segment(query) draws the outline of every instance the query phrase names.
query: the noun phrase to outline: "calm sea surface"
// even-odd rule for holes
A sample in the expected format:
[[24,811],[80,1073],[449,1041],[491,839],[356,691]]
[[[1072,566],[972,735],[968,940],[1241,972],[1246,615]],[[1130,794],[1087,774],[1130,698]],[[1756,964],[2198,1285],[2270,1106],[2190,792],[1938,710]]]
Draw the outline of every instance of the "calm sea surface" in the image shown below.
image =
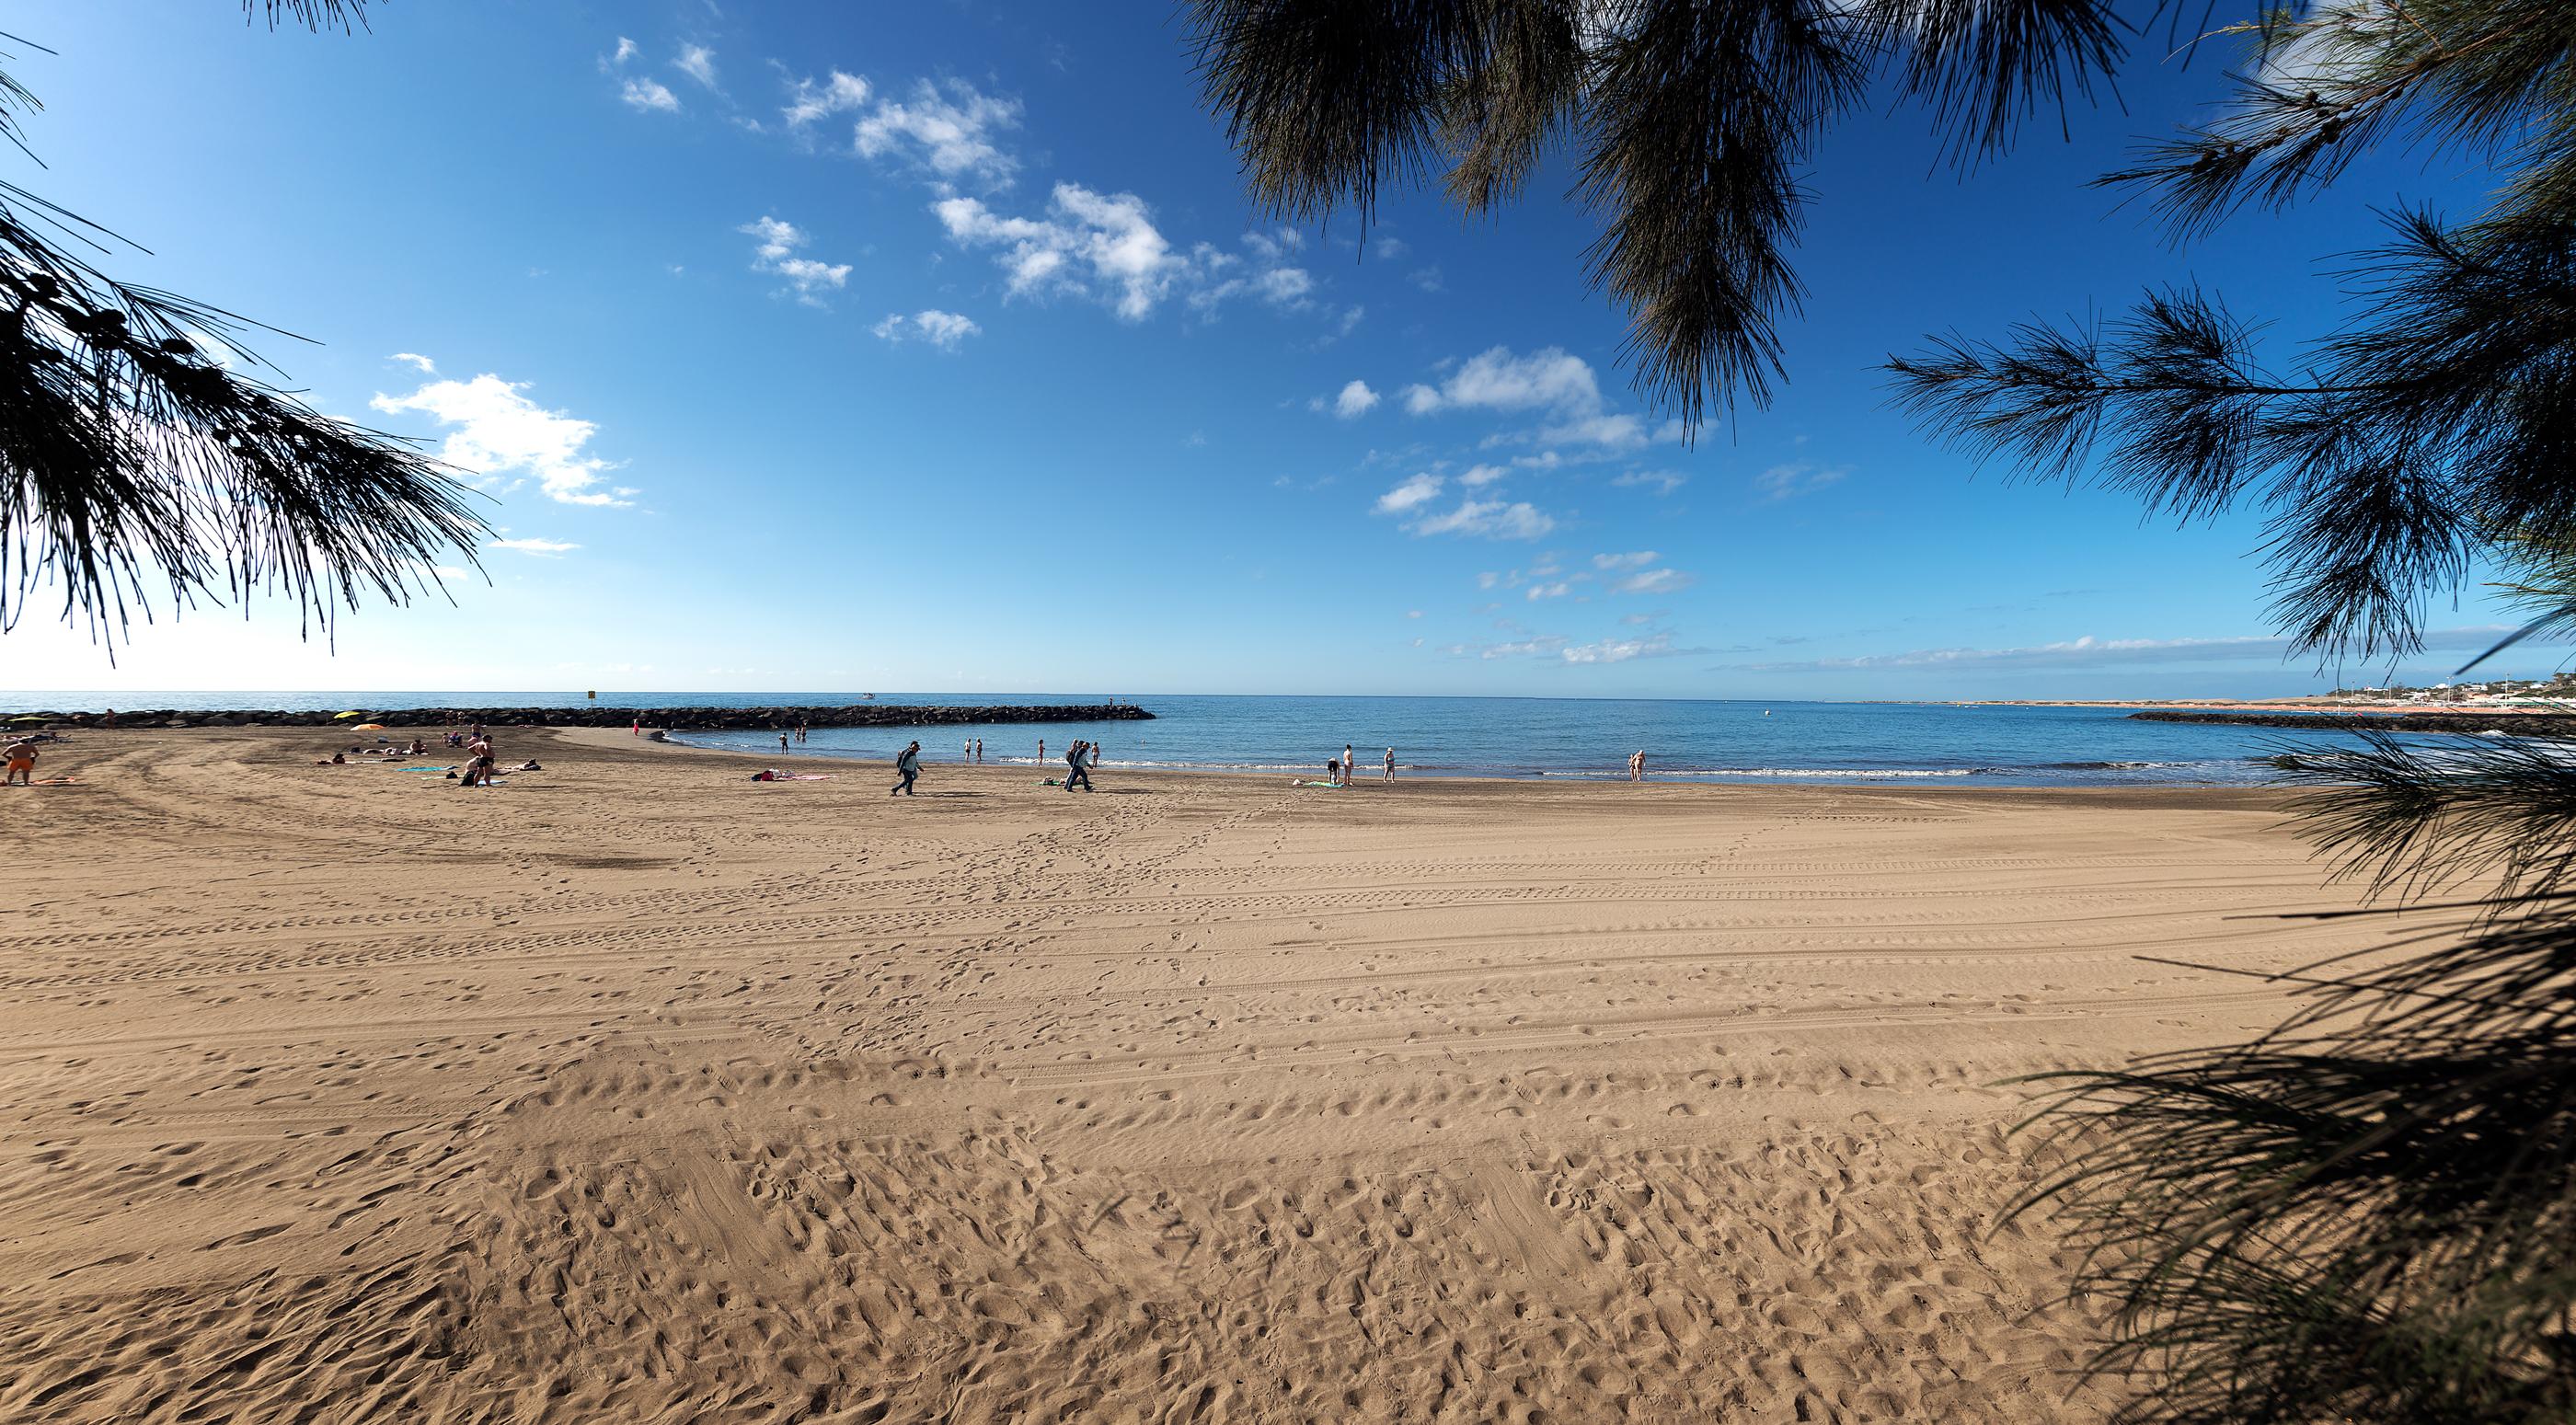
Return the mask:
[[[918,729],[815,729],[798,755],[884,760],[917,735],[932,765],[960,758],[965,740],[982,737],[988,762],[1036,763],[1040,737],[1054,759],[1076,737],[1101,743],[1109,770],[1124,766],[1314,772],[1349,743],[1364,769],[1375,769],[1391,746],[1401,768],[1425,774],[1615,778],[1631,752],[1644,749],[1654,778],[1736,783],[1914,781],[1980,785],[2252,784],[2271,775],[2260,759],[2285,749],[2351,744],[2348,735],[2141,722],[2110,709],[1778,702],[1395,697],[1136,696],[1124,698],[1158,714],[1152,722],[974,725]],[[182,693],[125,691],[0,694],[0,712],[168,708],[357,709],[583,705],[581,693],[475,692]],[[675,693],[601,691],[599,705],[755,707],[852,703],[855,695],[806,692]],[[1108,701],[1101,693],[1022,695],[887,692],[877,702],[979,705]],[[686,733],[692,744],[776,753],[774,733]]]

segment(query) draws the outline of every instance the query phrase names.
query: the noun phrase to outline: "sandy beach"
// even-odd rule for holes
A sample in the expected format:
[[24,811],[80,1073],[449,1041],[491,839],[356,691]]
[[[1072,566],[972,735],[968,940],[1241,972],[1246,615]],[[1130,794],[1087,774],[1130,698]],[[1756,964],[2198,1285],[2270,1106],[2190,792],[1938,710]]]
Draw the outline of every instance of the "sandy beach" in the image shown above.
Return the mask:
[[2266,917],[2345,904],[2260,792],[2053,792],[1410,781],[1302,791],[1282,777],[1101,774],[1097,796],[1062,795],[1025,768],[929,766],[919,799],[890,801],[880,766],[797,758],[828,781],[752,784],[760,760],[640,744],[620,732],[504,733],[503,765],[534,755],[548,768],[478,793],[396,766],[312,767],[330,743],[310,731],[81,734],[41,766],[80,784],[0,794],[14,847],[0,951],[0,1420],[39,1421],[2094,1421],[2119,1397],[2070,1378],[2091,1326],[2058,1296],[2069,1259],[2043,1229],[1996,1222],[2029,1173],[2007,1077],[2236,1036],[2278,1017],[2273,988],[2140,955],[2276,970],[2367,941],[2368,926]]

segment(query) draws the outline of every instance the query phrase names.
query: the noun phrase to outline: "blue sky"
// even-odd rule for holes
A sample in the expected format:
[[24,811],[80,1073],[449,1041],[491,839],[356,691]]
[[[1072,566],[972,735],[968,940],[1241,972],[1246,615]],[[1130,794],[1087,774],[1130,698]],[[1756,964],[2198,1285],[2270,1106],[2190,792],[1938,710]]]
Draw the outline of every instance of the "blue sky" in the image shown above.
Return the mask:
[[[16,49],[11,71],[47,103],[3,175],[149,246],[107,266],[310,337],[265,346],[318,407],[436,443],[489,494],[499,540],[445,602],[355,611],[330,643],[299,639],[291,610],[205,608],[134,631],[114,670],[86,634],[32,615],[0,642],[19,688],[731,689],[1428,693],[1791,698],[2272,694],[2385,673],[2284,660],[2268,630],[2257,518],[2178,529],[2114,495],[2021,484],[1929,446],[1885,405],[1876,363],[1933,333],[2116,308],[2149,282],[2200,281],[2271,321],[2282,351],[2332,318],[2336,293],[2313,259],[2372,241],[2369,208],[2403,196],[2472,205],[2478,177],[2401,154],[2365,159],[2326,202],[2243,220],[2183,252],[2086,183],[2134,136],[2164,131],[2216,88],[2218,65],[2134,64],[2116,105],[2033,126],[2016,151],[1962,180],[1944,167],[1921,111],[1890,103],[1850,119],[1819,150],[1783,389],[1688,442],[1628,388],[1622,315],[1586,290],[1581,257],[1597,231],[1557,161],[1496,219],[1463,221],[1429,193],[1391,193],[1375,221],[1286,226],[1250,208],[1221,129],[1202,109],[1172,7],[999,4],[388,4],[357,37],[252,28],[220,0],[122,5],[0,4],[0,27],[59,52]],[[2507,616],[2473,591],[2428,615],[2442,648],[2399,671],[2436,678]],[[2536,650],[2495,671],[2546,672],[2562,654]]]

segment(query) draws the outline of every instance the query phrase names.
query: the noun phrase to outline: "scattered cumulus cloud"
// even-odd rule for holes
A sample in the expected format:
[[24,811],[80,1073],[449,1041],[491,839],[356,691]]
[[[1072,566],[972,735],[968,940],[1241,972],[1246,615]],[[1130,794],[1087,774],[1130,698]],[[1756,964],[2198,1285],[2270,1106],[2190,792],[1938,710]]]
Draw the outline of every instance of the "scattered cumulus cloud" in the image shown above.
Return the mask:
[[1659,594],[1677,592],[1690,586],[1694,581],[1690,575],[1670,568],[1653,568],[1643,570],[1612,582],[1611,587],[1614,592],[1636,594]]
[[1555,528],[1555,519],[1527,503],[1469,499],[1446,513],[1426,516],[1407,527],[1418,535],[1460,534],[1500,539],[1537,540]]
[[1754,489],[1767,502],[1779,502],[1820,490],[1840,482],[1852,472],[1849,466],[1821,466],[1812,462],[1794,461],[1769,467],[1754,478]]
[[621,92],[622,101],[640,112],[658,112],[675,113],[680,111],[681,105],[675,94],[666,86],[650,78],[637,77],[624,80]]
[[422,374],[435,374],[436,369],[433,361],[424,355],[408,352],[399,352],[392,355],[389,359],[409,364]]
[[1607,571],[1643,568],[1654,563],[1658,556],[1654,550],[1623,553],[1607,553],[1594,555],[1592,562],[1596,569]]
[[1534,584],[1527,589],[1525,599],[1532,601],[1564,597],[1573,591],[1573,582],[1561,580],[1552,583]]
[[672,64],[706,89],[714,90],[718,88],[714,61],[714,51],[705,45],[685,44]]
[[554,557],[581,548],[580,544],[532,537],[519,538],[497,538],[489,541],[489,548],[507,550],[543,557]]
[[[907,317],[901,314],[890,314],[871,329],[874,335],[890,342],[899,343],[908,339],[923,341],[942,350],[954,351],[966,337],[980,334],[981,327],[971,319],[960,314],[928,309]],[[1204,444],[1204,437],[1197,437],[1195,443]]]
[[1371,249],[1375,256],[1383,260],[1395,260],[1405,255],[1409,248],[1402,240],[1393,236],[1381,236],[1373,241]]
[[1062,291],[1098,295],[1124,320],[1141,321],[1167,296],[1186,265],[1154,225],[1144,201],[1131,194],[1104,195],[1071,183],[1056,184],[1044,220],[1003,216],[975,197],[947,197],[932,206],[951,239],[962,245],[994,247],[1012,296],[1039,296]]
[[998,135],[1019,126],[1023,108],[1017,100],[987,96],[961,80],[932,81],[918,80],[908,101],[880,100],[855,124],[853,143],[858,155],[872,159],[893,158],[915,164],[945,181],[979,180],[992,189],[1009,185],[1017,171],[1017,158],[999,145]]
[[1404,514],[1415,510],[1437,497],[1444,484],[1441,476],[1427,472],[1412,475],[1379,497],[1375,505],[1378,512],[1388,514]]
[[640,47],[630,38],[620,36],[613,53],[603,64],[609,67],[619,66],[634,58],[640,51]]
[[1462,410],[1514,415],[1538,414],[1547,422],[1532,434],[1490,436],[1487,445],[1535,439],[1545,445],[1584,445],[1607,451],[1633,450],[1665,437],[1661,431],[1650,433],[1640,416],[1607,410],[1595,371],[1581,358],[1554,346],[1520,355],[1498,345],[1454,366],[1438,385],[1415,383],[1401,393],[1406,411],[1415,416]]
[[634,489],[609,486],[606,476],[610,463],[586,451],[597,426],[566,413],[544,409],[526,397],[526,383],[512,383],[487,372],[468,381],[448,379],[431,382],[404,396],[377,394],[369,404],[388,414],[419,413],[451,428],[439,452],[442,461],[479,476],[488,489],[508,475],[535,479],[546,497],[565,504],[622,507],[630,505]]
[[790,130],[797,130],[829,116],[861,109],[874,91],[865,79],[833,69],[825,80],[798,79],[789,83],[790,102],[781,111],[782,119]]
[[1674,648],[1668,633],[1659,632],[1638,638],[1611,638],[1592,643],[1567,646],[1560,651],[1565,662],[1573,664],[1614,664],[1641,658],[1660,657],[1695,651]]
[[1627,471],[1614,478],[1610,484],[1619,487],[1648,489],[1657,496],[1670,495],[1687,483],[1688,477],[1680,473],[1668,471]]
[[1497,345],[1458,365],[1438,388],[1416,385],[1406,390],[1407,408],[1418,415],[1459,407],[1515,412],[1543,409],[1572,413],[1599,410],[1601,400],[1597,379],[1586,361],[1552,346],[1520,357]]
[[751,269],[781,277],[801,303],[820,307],[824,291],[843,288],[852,269],[850,264],[830,264],[796,255],[797,250],[809,242],[811,236],[787,222],[766,215],[736,230],[758,239]]
[[1343,387],[1334,401],[1334,413],[1341,419],[1353,419],[1366,413],[1380,403],[1382,397],[1362,380],[1354,379]]

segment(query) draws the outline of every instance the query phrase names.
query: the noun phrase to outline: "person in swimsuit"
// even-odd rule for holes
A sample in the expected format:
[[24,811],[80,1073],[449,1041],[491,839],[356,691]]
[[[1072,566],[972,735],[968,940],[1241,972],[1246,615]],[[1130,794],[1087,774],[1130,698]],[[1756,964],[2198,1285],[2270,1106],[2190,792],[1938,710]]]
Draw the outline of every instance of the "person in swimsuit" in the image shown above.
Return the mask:
[[1394,753],[1391,747],[1385,750],[1383,780],[1394,780],[1396,775],[1396,762]]
[[31,739],[21,738],[0,751],[0,757],[6,757],[6,778],[0,780],[0,785],[14,784],[32,785],[32,776],[39,750]]

